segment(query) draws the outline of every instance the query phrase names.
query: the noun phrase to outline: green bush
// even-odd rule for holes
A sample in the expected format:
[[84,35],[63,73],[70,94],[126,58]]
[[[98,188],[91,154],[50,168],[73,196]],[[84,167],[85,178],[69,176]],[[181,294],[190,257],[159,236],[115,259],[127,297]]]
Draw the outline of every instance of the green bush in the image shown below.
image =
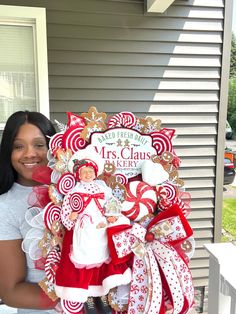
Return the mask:
[[228,102],[228,108],[227,119],[229,122],[233,130],[234,136],[235,139],[236,137],[236,38],[234,34],[232,34],[231,48],[230,63],[230,78],[229,83]]
[[229,85],[228,102],[228,106],[227,119],[229,122],[233,130],[234,138],[236,135],[236,77],[232,77],[229,81]]
[[[236,198],[228,198],[223,200],[222,220],[222,228],[228,233],[235,239],[236,239]],[[224,239],[221,240],[224,241]]]

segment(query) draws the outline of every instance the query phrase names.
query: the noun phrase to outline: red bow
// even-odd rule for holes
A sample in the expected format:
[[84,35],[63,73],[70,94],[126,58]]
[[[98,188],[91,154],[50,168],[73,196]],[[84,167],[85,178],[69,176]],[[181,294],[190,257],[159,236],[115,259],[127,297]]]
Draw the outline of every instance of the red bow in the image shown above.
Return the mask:
[[141,312],[145,314],[151,313],[160,314],[165,313],[164,304],[164,291],[173,305],[173,313],[179,314],[184,313],[193,305],[194,292],[191,274],[189,269],[181,257],[173,247],[173,244],[183,241],[187,238],[192,235],[192,230],[183,214],[178,206],[174,205],[173,207],[158,215],[149,223],[147,229],[136,223],[132,226],[122,229],[118,227],[108,228],[108,236],[111,254],[116,262],[122,261],[128,257],[133,256],[133,271],[128,309],[128,314]]
[[99,201],[99,199],[103,199],[105,198],[105,194],[103,193],[90,194],[86,193],[79,193],[83,199],[84,201],[84,208],[86,208],[93,198],[98,208],[102,214],[104,214],[104,210]]

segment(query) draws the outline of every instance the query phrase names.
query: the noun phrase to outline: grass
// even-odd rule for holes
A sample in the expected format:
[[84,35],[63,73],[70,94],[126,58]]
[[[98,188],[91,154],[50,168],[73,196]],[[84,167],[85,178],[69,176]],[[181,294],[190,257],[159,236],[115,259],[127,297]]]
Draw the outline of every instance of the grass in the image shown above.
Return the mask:
[[[232,236],[230,237],[236,239],[236,198],[230,198],[228,199],[224,199],[223,202],[222,221],[222,226],[225,231]],[[224,234],[222,237],[222,242],[226,242],[229,241],[229,237],[228,236]]]

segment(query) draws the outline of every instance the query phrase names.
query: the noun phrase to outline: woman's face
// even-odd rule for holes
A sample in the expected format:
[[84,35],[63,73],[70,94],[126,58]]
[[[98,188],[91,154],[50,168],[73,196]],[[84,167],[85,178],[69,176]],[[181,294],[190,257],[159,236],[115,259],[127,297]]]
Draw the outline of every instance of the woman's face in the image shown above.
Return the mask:
[[13,145],[11,157],[11,162],[13,167],[18,174],[17,181],[20,184],[26,186],[33,186],[39,184],[32,180],[32,173],[38,166],[47,165],[47,150],[48,150],[45,138],[40,129],[33,125],[28,123],[26,123],[20,127],[18,132],[14,140]]
[[89,166],[87,167],[83,167],[78,171],[80,171],[79,174],[80,180],[85,182],[89,182],[93,181],[96,177],[94,168]]

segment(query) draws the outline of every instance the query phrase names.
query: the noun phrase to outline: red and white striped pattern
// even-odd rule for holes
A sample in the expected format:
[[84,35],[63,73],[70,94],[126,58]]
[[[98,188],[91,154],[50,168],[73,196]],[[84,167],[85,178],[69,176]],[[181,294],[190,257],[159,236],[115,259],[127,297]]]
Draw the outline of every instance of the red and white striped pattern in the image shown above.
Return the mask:
[[61,194],[66,195],[76,184],[76,180],[73,174],[69,173],[64,173],[59,179],[57,184],[58,190]]
[[47,278],[50,282],[54,283],[55,279],[55,276],[58,265],[60,261],[61,254],[60,251],[59,252],[57,248],[55,248],[51,250],[46,259],[45,266],[45,271]]
[[79,314],[83,308],[84,304],[79,302],[75,302],[62,299],[61,300],[61,305],[64,312],[64,314]]
[[60,217],[61,207],[57,205],[55,205],[52,201],[45,206],[43,216],[45,225],[47,229],[51,230],[51,226],[53,221],[60,221],[61,219]]
[[131,128],[135,126],[136,122],[136,118],[133,113],[129,112],[120,112],[109,119],[108,124],[108,128],[120,127],[124,127]]
[[80,134],[83,129],[85,128],[82,127],[74,126],[72,127],[71,127],[64,133],[62,141],[63,143],[63,148],[68,149],[72,149],[70,150],[74,153],[81,149],[83,149],[86,145],[86,141],[80,137]]

